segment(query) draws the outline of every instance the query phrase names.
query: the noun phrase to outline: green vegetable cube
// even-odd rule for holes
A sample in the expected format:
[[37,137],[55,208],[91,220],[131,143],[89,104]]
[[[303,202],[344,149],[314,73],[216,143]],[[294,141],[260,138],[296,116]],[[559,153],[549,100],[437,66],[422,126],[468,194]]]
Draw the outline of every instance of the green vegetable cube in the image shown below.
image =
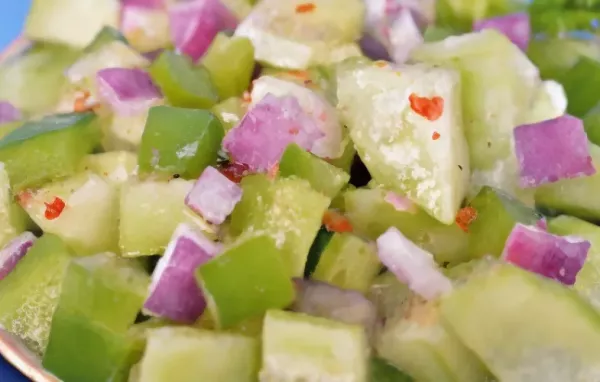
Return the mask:
[[148,334],[148,344],[143,358],[140,364],[140,381],[151,382],[175,381],[180,382],[211,381],[253,382],[257,380],[260,354],[258,341],[253,338],[235,334],[194,329],[186,327],[166,327],[150,330]]
[[310,381],[315,380],[330,381],[366,381],[368,370],[368,346],[366,336],[363,327],[297,313],[272,310],[266,314],[263,332],[263,361],[260,376],[261,381],[288,381],[297,380]]
[[127,181],[132,175],[136,169],[137,165],[137,158],[135,154],[127,151],[113,151],[102,153],[89,155],[84,158],[80,164],[80,169],[83,171],[91,171],[98,175],[113,185],[120,185]]
[[290,144],[283,154],[279,164],[280,175],[283,177],[289,177],[296,176],[306,180],[310,183],[314,190],[318,191],[330,198],[334,198],[349,181],[350,177],[347,173],[317,157],[295,144]]
[[169,51],[164,51],[153,63],[149,69],[150,74],[153,80],[160,88],[171,105],[179,107],[198,108],[209,108],[218,102],[218,94],[213,84],[208,71],[202,66],[194,67],[192,63],[187,57],[179,55]]
[[586,57],[581,57],[577,64],[574,66],[559,79],[564,87],[568,100],[569,100],[567,109],[568,113],[581,118],[600,101],[600,96],[596,90],[600,85],[600,62]]
[[0,248],[7,244],[12,239],[24,231],[29,224],[29,219],[20,206],[15,202],[11,193],[8,175],[4,169],[4,165],[0,162]]
[[270,309],[284,308],[293,302],[295,293],[293,284],[281,255],[281,251],[277,249],[273,240],[266,236],[257,236],[240,240],[217,257],[199,267],[197,273],[197,277],[208,303],[209,310],[220,328],[227,328],[235,325],[246,319],[258,316]]
[[124,43],[128,43],[126,39],[119,30],[113,27],[109,26],[104,26],[96,35],[90,44],[84,49],[84,53],[88,53],[96,51],[105,45],[110,43],[114,41],[119,41]]
[[589,141],[596,145],[600,145],[600,107],[597,105],[589,111],[583,118],[584,126]]
[[241,183],[243,191],[242,199],[236,206],[232,214],[230,230],[233,235],[238,235],[244,232],[264,232],[274,239],[277,247],[282,250],[282,254],[287,265],[289,276],[299,276],[303,275],[309,251],[313,241],[321,225],[323,215],[330,203],[330,199],[312,189],[306,180],[295,178],[284,178],[273,181],[269,180],[265,175],[252,175],[244,178]]
[[73,174],[77,170],[79,163],[84,156],[92,151],[99,143],[100,136],[93,113],[83,113],[79,114],[62,114],[50,116],[38,121],[32,121],[13,131],[0,140],[0,161],[4,163],[10,179],[11,184],[16,191],[29,187],[39,186],[45,182],[61,177]]
[[223,129],[218,119],[210,111],[178,108],[166,106],[158,106],[150,109],[138,155],[139,170],[142,175],[153,173],[161,174],[169,178],[176,174],[188,179],[195,179],[203,172],[206,167],[215,163],[224,133]]
[[329,283],[344,289],[354,289],[363,292],[367,291],[373,279],[380,271],[381,265],[374,246],[353,235],[345,233],[340,234],[336,232],[322,254],[312,278]]
[[233,128],[238,124],[245,114],[247,110],[247,106],[241,98],[236,97],[232,97],[214,106],[211,110],[217,117],[221,122],[225,133],[226,133]]
[[411,382],[412,378],[402,372],[393,366],[392,366],[385,361],[377,357],[372,357],[370,363],[370,382]]
[[56,236],[47,233],[35,242],[25,257],[21,259],[18,265],[0,284],[0,324],[5,329],[21,338],[29,348],[38,354],[42,354],[46,346],[50,332],[51,320],[59,299],[63,279],[73,255],[65,244]]
[[591,40],[562,37],[556,38],[532,39],[529,44],[527,54],[530,60],[537,66],[543,79],[559,79],[583,57],[600,60],[600,47]]
[[254,49],[252,44],[249,39],[242,37],[230,37],[220,32],[215,38],[208,50],[202,59],[202,63],[208,71],[217,90],[220,99],[225,99],[236,96],[240,96],[248,87],[254,70]]

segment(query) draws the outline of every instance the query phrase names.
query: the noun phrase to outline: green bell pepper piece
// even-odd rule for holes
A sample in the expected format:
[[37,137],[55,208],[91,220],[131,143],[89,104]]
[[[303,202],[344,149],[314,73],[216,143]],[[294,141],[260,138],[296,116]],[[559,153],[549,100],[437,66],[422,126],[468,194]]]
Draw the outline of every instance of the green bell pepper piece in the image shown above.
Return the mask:
[[581,57],[578,63],[574,66],[560,78],[560,82],[563,84],[568,101],[569,100],[567,108],[568,113],[581,118],[600,101],[600,94],[596,91],[600,85],[600,62],[586,57]]
[[150,109],[138,156],[139,171],[141,175],[147,175],[151,173],[159,174],[169,178],[176,174],[188,179],[195,179],[203,172],[206,167],[216,163],[224,132],[219,120],[210,111],[179,108],[164,106],[158,106]]
[[412,382],[413,379],[385,361],[380,358],[376,357],[372,357],[370,363],[370,382]]
[[596,145],[600,145],[600,106],[597,105],[589,111],[583,118],[584,126],[587,136],[590,141]]

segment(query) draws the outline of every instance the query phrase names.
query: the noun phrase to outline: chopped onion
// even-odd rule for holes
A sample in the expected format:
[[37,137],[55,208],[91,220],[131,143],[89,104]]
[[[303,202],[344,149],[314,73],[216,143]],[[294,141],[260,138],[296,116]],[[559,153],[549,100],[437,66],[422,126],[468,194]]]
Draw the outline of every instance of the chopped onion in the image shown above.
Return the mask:
[[127,7],[131,6],[149,9],[158,9],[166,7],[165,6],[165,2],[168,0],[121,0],[122,7]]
[[413,214],[417,213],[418,210],[416,204],[409,199],[396,193],[389,191],[385,196],[384,200],[393,206],[397,211],[406,212]]
[[206,303],[200,288],[196,282],[195,271],[200,265],[208,261],[220,252],[221,246],[211,241],[185,224],[181,224],[175,231],[163,256],[159,261],[153,273],[149,293],[143,307],[144,312],[149,315],[166,318],[175,322],[190,324],[196,321],[204,311]]
[[290,96],[278,97],[268,94],[248,111],[237,127],[229,131],[223,142],[223,146],[230,154],[235,161],[248,165],[254,171],[267,171],[280,161],[281,156],[288,145],[293,142],[305,149],[309,150],[319,138],[323,135],[311,117],[305,113],[295,97]]
[[0,252],[0,280],[4,279],[15,267],[21,258],[23,258],[34,243],[36,238],[31,232],[24,232],[9,242]]
[[7,123],[20,120],[22,116],[21,112],[10,103],[6,101],[0,101],[0,124]]
[[221,224],[233,210],[235,206],[242,198],[242,188],[213,167],[207,167],[203,172],[195,184],[186,197],[185,204],[195,212],[199,214],[207,221],[214,224]]
[[544,231],[548,231],[548,227],[546,218],[544,217],[543,217],[536,222],[536,227]]
[[520,170],[520,186],[524,188],[535,187],[560,180],[592,175],[596,173],[589,151],[587,136],[584,130],[583,121],[567,114],[557,118],[536,123],[518,126],[514,130],[515,147]]
[[323,282],[299,279],[295,279],[297,293],[295,301],[291,308],[294,311],[303,313],[315,316],[327,318],[350,324],[355,324],[364,326],[368,333],[374,329],[377,317],[376,306],[358,291],[348,290],[342,289]]
[[140,69],[109,68],[101,70],[97,73],[97,77],[98,93],[101,101],[109,105],[117,114],[125,116],[133,116],[145,111],[154,104],[162,99],[161,93],[153,83],[150,76],[144,71]]
[[187,55],[195,61],[202,57],[212,42],[214,38],[220,31],[228,29],[235,29],[237,25],[237,19],[226,6],[222,4],[220,0],[193,0],[175,4],[169,7],[169,17],[170,21],[171,37],[178,51]]
[[419,247],[402,235],[402,233],[395,228],[391,227],[377,239],[378,254],[383,264],[402,282],[408,285],[411,290],[422,297],[428,300],[434,299],[441,295],[451,291],[452,285],[449,279],[440,272],[436,265],[432,255]]
[[507,15],[480,20],[475,22],[473,28],[474,31],[479,31],[485,29],[493,29],[502,33],[507,37],[522,50],[526,50],[528,46],[531,34],[530,19],[528,13],[516,13]]
[[590,248],[590,243],[582,239],[571,237],[564,237],[553,235],[538,228],[525,226],[521,224],[516,224],[507,240],[502,257],[508,262],[527,270],[568,285],[573,285],[576,280],[576,276],[583,266]]
[[170,37],[169,20],[168,15],[165,9],[153,7],[145,7],[137,5],[123,5],[121,12],[121,30],[128,42],[138,50],[142,52],[152,52],[166,47],[170,45]]

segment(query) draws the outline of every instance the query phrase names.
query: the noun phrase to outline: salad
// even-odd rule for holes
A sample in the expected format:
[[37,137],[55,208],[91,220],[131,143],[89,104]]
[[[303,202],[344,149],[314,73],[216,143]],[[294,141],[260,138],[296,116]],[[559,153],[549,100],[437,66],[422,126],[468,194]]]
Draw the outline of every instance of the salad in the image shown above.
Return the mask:
[[249,382],[403,382],[600,382],[600,226],[600,91],[600,43],[596,36],[598,1],[417,0],[33,0],[23,36],[0,63],[0,327],[16,336],[39,357],[44,368],[64,382]]

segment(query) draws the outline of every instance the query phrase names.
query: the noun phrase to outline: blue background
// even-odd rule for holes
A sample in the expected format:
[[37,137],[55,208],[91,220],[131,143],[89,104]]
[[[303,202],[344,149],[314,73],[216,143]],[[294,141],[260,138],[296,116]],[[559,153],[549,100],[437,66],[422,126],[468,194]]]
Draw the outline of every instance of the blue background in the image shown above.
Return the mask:
[[[0,0],[2,7],[0,14],[0,51],[17,37],[22,29],[26,14],[31,0]],[[13,367],[0,357],[0,381],[5,382],[27,382],[29,380],[16,371]]]

